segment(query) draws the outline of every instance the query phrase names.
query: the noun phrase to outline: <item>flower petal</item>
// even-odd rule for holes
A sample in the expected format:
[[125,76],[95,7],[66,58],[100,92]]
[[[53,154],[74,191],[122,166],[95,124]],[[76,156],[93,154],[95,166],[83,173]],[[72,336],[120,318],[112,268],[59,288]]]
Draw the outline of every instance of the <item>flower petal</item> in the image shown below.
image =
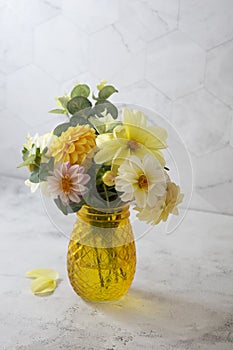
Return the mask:
[[79,194],[78,194],[74,192],[73,192],[69,194],[69,198],[72,202],[79,203],[81,200]]
[[36,268],[38,269],[34,269],[27,272],[26,275],[27,277],[36,278],[40,277],[44,277],[48,279],[52,279],[57,280],[59,278],[59,274],[54,270],[45,268]]
[[37,278],[32,282],[30,287],[32,292],[35,294],[45,294],[50,293],[54,291],[56,287],[56,281],[52,279],[49,279],[45,277],[41,277]]
[[139,126],[143,128],[147,127],[146,126],[146,116],[140,111],[132,110],[125,108],[123,110],[122,121],[123,119],[123,124],[129,124],[135,126]]
[[147,198],[146,193],[144,190],[136,190],[134,193],[135,200],[136,204],[139,208],[142,208],[146,206],[146,202]]

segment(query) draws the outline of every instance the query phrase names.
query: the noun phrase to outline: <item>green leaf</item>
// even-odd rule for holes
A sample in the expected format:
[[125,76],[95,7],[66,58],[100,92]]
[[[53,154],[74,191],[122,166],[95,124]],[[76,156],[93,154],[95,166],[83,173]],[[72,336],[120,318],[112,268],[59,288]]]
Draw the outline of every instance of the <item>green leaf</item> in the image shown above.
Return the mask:
[[56,108],[58,109],[53,109],[49,111],[49,113],[56,114],[66,114],[66,111],[64,109],[60,109]]
[[54,201],[58,208],[62,211],[64,215],[68,215],[69,213],[73,213],[79,211],[81,208],[84,203],[85,205],[85,201],[83,199],[78,203],[70,202],[69,205],[65,206],[58,195],[58,198],[54,199]]
[[106,85],[108,86],[104,86],[99,92],[98,96],[100,100],[106,100],[114,93],[119,91],[114,87],[110,85]]
[[36,168],[31,174],[29,178],[30,181],[34,183],[38,183],[40,182],[39,177],[39,167],[36,167]]
[[40,164],[39,173],[39,177],[40,181],[46,181],[48,176],[50,175],[51,171],[53,171],[54,167],[54,159],[55,158],[51,157],[48,162],[49,163],[42,163]]
[[[88,120],[89,116],[93,114],[92,109],[91,107],[87,108],[86,108],[76,112],[73,115],[73,117],[81,117],[87,120]],[[72,117],[71,118],[72,120]]]
[[68,213],[67,207],[64,205],[59,196],[57,197],[59,198],[54,199],[54,201],[58,208],[62,211],[64,215],[67,215]]
[[93,126],[89,121],[89,116],[93,114],[92,109],[93,108],[88,108],[79,111],[75,113],[74,114],[70,119],[70,124],[73,126],[82,125],[89,124],[92,128]]
[[59,137],[62,133],[63,132],[65,131],[71,126],[69,122],[61,124],[60,124],[54,129],[53,134]]
[[104,101],[97,101],[93,109],[94,109],[95,114],[99,116],[99,117],[103,117],[102,113],[105,111],[106,108],[108,114],[109,112],[113,118],[116,119],[118,116],[118,111],[117,107],[110,102],[106,100]]
[[43,150],[42,153],[42,157],[44,155],[45,156],[48,150],[48,149],[47,145]]
[[80,115],[76,115],[76,113],[71,119],[70,121],[71,125],[75,127],[75,126],[80,125],[91,125],[89,126],[93,127],[93,124],[88,120]]
[[67,104],[67,108],[69,112],[73,115],[74,113],[90,107],[92,106],[91,102],[85,97],[81,96],[76,96],[70,100]]
[[67,107],[67,104],[70,99],[70,97],[68,96],[61,96],[57,98],[57,102],[58,100],[59,102],[64,109],[68,108]]
[[18,166],[16,167],[18,168],[22,168],[20,167],[27,166],[32,164],[34,165],[36,164],[35,159],[36,159],[36,155],[32,155],[30,156],[26,159]]
[[77,96],[82,96],[87,98],[89,96],[90,92],[90,88],[85,84],[77,84],[79,85],[75,86],[71,92],[71,98],[73,98]]
[[98,99],[95,95],[93,91],[92,95],[92,99],[96,100],[97,102],[98,100]]
[[28,157],[28,156],[30,153],[28,149],[24,147],[23,151],[22,149],[22,155],[23,153],[22,159],[25,161]]
[[86,202],[82,199],[79,203],[70,202],[67,209],[68,211],[68,213],[74,213],[80,210],[81,208],[85,203]]

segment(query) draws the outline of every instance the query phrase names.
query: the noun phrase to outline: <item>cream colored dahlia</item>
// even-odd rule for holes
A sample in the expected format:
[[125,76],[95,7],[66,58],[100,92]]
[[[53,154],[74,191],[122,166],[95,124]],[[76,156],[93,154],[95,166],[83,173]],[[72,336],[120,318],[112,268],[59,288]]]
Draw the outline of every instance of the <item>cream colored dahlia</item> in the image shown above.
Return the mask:
[[180,191],[180,187],[174,183],[172,182],[168,182],[167,187],[167,189],[165,201],[162,212],[160,216],[160,217],[162,221],[166,221],[170,213],[176,215],[178,215],[178,211],[177,207],[183,200],[184,194],[181,194]]
[[54,157],[55,163],[70,162],[71,165],[76,164],[81,164],[88,158],[93,157],[96,144],[95,140],[96,138],[95,131],[87,125],[78,125],[75,127],[70,127],[59,136],[60,137],[55,136],[52,140],[49,147],[48,154],[49,157]]
[[162,198],[161,196],[153,209],[147,205],[145,208],[139,208],[137,205],[134,209],[138,211],[137,216],[140,220],[145,221],[149,224],[157,224],[161,221],[167,221],[169,214],[178,215],[178,210],[177,206],[182,202],[184,195],[180,193],[180,187],[172,182],[167,182],[167,188],[166,193]]

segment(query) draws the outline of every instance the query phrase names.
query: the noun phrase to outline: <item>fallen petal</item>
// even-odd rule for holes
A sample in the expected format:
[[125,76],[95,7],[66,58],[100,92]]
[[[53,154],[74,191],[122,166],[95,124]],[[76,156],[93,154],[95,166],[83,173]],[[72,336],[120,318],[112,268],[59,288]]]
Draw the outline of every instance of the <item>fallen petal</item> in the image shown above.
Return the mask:
[[26,275],[28,277],[35,278],[42,277],[53,280],[57,280],[59,278],[59,274],[54,270],[45,268],[36,268],[38,269],[34,269],[27,272]]
[[35,294],[45,294],[50,293],[54,291],[56,287],[56,281],[45,277],[41,277],[37,278],[32,282],[30,287],[32,292]]

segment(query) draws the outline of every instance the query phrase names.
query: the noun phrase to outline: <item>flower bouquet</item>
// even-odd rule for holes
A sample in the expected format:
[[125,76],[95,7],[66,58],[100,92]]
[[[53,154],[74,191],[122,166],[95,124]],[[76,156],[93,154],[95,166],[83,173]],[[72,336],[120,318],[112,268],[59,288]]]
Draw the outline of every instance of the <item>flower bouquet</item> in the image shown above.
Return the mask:
[[76,212],[78,218],[74,228],[68,250],[68,271],[71,283],[76,292],[84,298],[92,300],[107,300],[118,299],[127,291],[133,279],[136,261],[133,235],[129,219],[129,205],[136,211],[138,219],[154,225],[167,220],[169,214],[178,215],[177,206],[183,199],[179,186],[170,180],[162,151],[167,147],[167,131],[159,126],[147,126],[147,118],[141,111],[124,108],[120,111],[109,99],[111,95],[118,92],[114,86],[101,82],[97,87],[99,93],[93,93],[90,99],[90,87],[85,84],[79,84],[74,87],[70,94],[57,98],[58,108],[49,111],[67,117],[66,121],[58,125],[51,133],[41,136],[27,137],[27,143],[22,146],[23,162],[20,166],[27,166],[30,172],[30,177],[25,183],[34,191],[39,187],[54,200],[55,204],[65,215]]

